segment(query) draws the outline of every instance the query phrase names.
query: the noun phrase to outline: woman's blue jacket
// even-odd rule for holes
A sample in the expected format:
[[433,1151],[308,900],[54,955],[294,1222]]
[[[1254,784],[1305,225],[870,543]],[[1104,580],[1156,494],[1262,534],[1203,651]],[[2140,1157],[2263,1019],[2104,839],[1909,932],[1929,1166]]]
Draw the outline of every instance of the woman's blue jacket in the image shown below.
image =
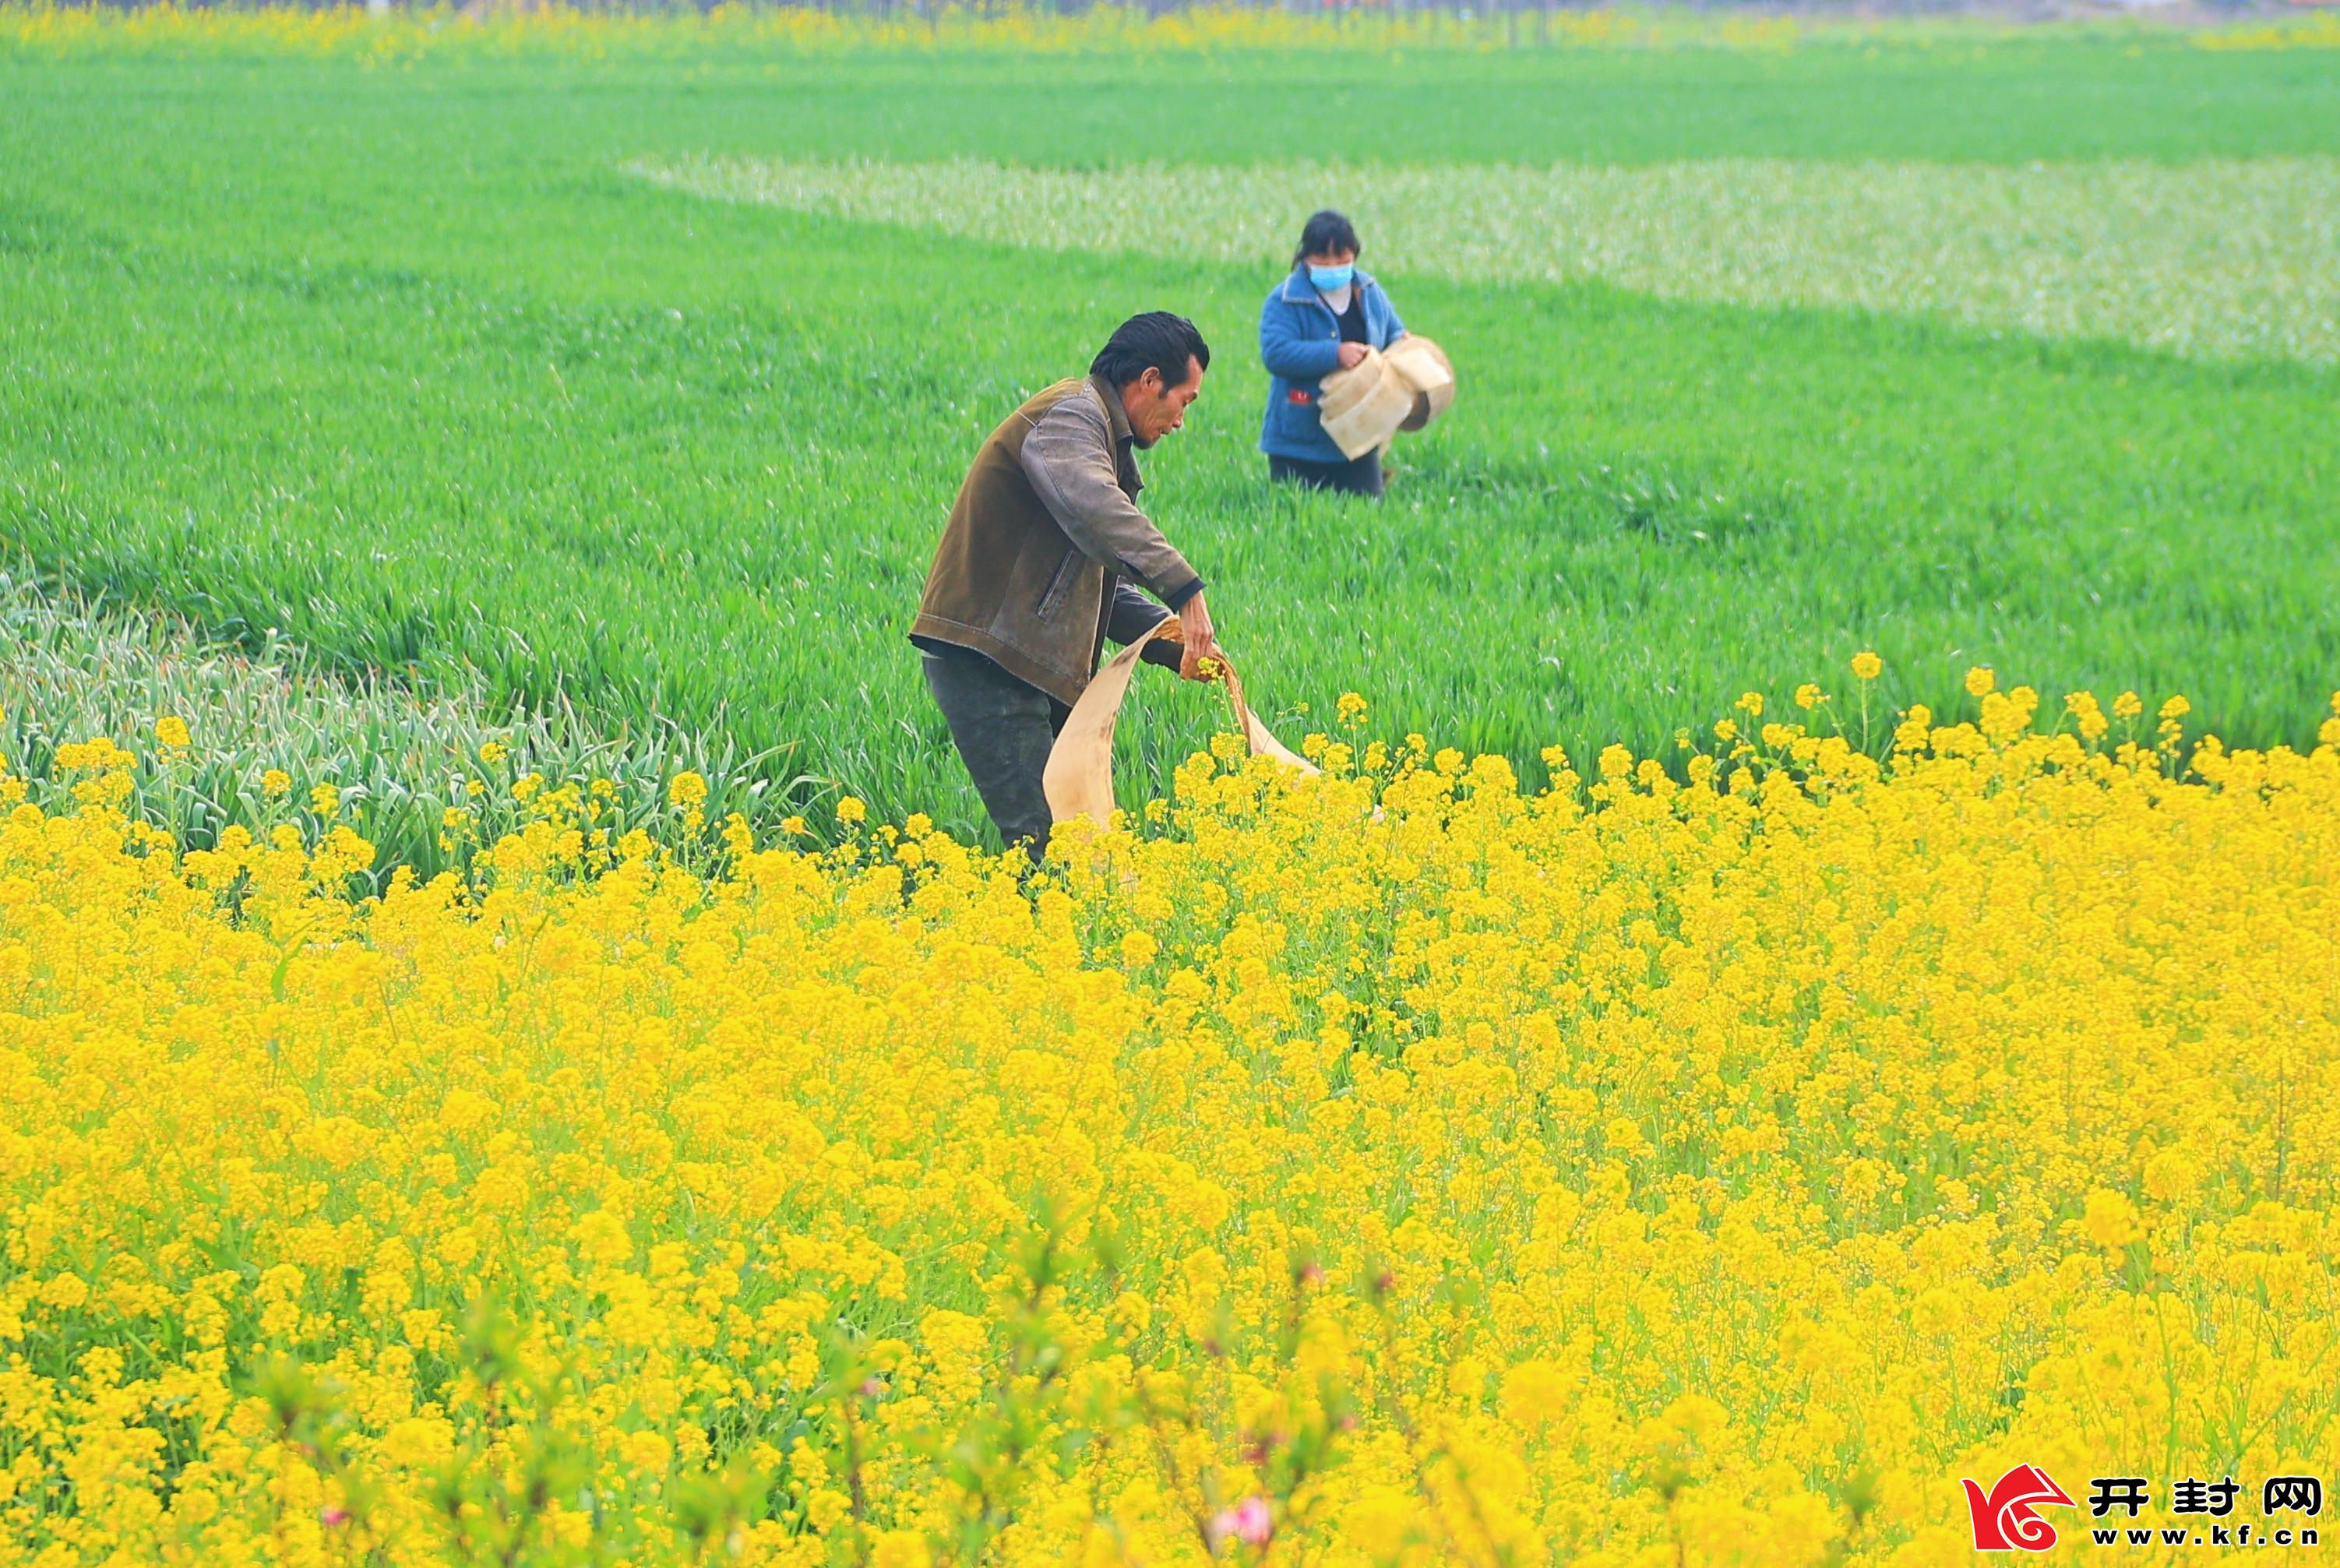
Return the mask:
[[[1297,267],[1268,294],[1259,320],[1260,357],[1271,376],[1260,447],[1264,452],[1314,462],[1340,463],[1348,459],[1322,428],[1318,406],[1319,382],[1338,365],[1339,320],[1315,291],[1304,268]],[[1384,350],[1406,332],[1386,294],[1370,274],[1359,269],[1352,285],[1361,291],[1369,343]]]

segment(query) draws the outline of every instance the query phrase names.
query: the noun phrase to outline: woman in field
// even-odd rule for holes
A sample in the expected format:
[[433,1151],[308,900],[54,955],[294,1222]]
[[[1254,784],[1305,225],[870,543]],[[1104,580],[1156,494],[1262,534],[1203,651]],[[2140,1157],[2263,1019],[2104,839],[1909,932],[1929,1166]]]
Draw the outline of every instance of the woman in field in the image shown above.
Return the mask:
[[1321,378],[1361,362],[1368,346],[1384,350],[1406,332],[1385,293],[1370,275],[1354,265],[1362,246],[1348,218],[1335,210],[1314,213],[1304,226],[1290,273],[1267,295],[1259,326],[1261,356],[1271,379],[1261,442],[1273,479],[1375,497],[1383,491],[1379,452],[1349,460],[1322,427],[1318,403]]

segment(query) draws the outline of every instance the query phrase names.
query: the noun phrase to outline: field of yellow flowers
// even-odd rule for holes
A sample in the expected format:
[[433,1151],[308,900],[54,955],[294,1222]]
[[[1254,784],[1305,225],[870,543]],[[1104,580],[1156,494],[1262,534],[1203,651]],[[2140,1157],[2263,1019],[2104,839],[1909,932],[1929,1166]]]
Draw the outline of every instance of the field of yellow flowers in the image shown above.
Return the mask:
[[[371,853],[325,802],[197,851],[124,813],[130,756],[109,742],[60,749],[45,810],[14,779],[0,839],[0,1561],[63,1563],[1658,1563],[1965,1561],[1961,1482],[2028,1461],[2066,1475],[2327,1470],[2336,1449],[2335,1180],[2340,1158],[2340,717],[2309,755],[2186,742],[2183,705],[2070,697],[2054,721],[1978,670],[1968,719],[1904,713],[1885,762],[1745,703],[1673,772],[1617,749],[1528,795],[1501,759],[1314,736],[1324,778],[1291,783],[1224,738],[1135,822],[1063,837],[1036,874],[845,801],[837,847],[692,849],[698,779],[670,781],[667,833],[611,832],[609,789],[532,788],[527,825],[455,875],[351,892]],[[158,748],[202,744],[166,719]]]

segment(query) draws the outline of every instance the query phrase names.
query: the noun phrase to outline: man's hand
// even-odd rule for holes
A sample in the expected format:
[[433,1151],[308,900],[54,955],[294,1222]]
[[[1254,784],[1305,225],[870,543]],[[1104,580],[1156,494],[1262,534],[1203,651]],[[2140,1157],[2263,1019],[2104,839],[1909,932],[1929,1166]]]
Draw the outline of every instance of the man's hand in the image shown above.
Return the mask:
[[1205,675],[1199,668],[1201,659],[1218,657],[1213,623],[1202,591],[1198,590],[1185,600],[1178,611],[1182,648],[1180,672],[1184,679],[1200,680],[1215,679],[1216,670]]
[[1363,362],[1368,352],[1368,346],[1363,342],[1344,341],[1338,345],[1338,363],[1341,370],[1352,369]]

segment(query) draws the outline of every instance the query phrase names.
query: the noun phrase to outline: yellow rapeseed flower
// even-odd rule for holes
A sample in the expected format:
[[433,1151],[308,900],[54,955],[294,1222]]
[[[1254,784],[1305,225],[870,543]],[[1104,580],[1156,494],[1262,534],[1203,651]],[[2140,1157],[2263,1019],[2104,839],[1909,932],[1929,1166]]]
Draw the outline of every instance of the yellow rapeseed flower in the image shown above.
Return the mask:
[[[2026,1455],[2071,1486],[2092,1473],[2278,1474],[2330,1446],[2318,1370],[2340,1282],[2340,1127],[2308,1091],[2340,1048],[2329,868],[2340,856],[2340,749],[2107,749],[2035,727],[2037,691],[1992,686],[1971,723],[1910,707],[1884,760],[1781,724],[1768,752],[1666,769],[1620,746],[1534,789],[1502,759],[1384,745],[1382,770],[1294,781],[1234,746],[1200,751],[1128,832],[1066,831],[1046,868],[972,849],[933,824],[763,849],[733,819],[713,856],[663,812],[591,868],[566,843],[590,788],[559,782],[461,878],[372,877],[373,849],[344,823],[274,825],[186,849],[106,789],[0,815],[0,1052],[37,1092],[0,1096],[1,1329],[2,1538],[26,1563],[604,1562],[1147,1563],[1948,1561],[1970,1538],[1957,1475],[1993,1477]],[[55,768],[78,786],[127,779],[130,754],[98,739],[59,749]]]
[[2119,1248],[2137,1239],[2142,1233],[2137,1212],[2132,1201],[2118,1193],[2099,1189],[2087,1194],[2081,1226],[2088,1237],[2106,1248]]

